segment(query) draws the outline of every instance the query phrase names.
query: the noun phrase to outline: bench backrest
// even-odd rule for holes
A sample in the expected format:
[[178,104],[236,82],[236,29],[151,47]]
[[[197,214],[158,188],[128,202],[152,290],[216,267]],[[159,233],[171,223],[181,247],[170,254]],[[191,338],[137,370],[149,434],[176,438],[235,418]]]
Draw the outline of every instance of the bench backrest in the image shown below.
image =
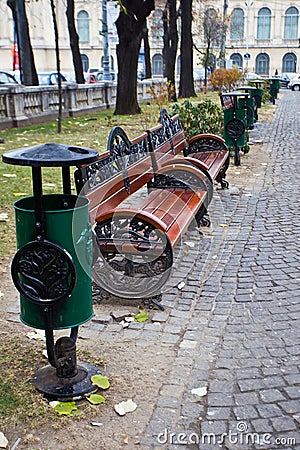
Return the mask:
[[154,172],[151,155],[149,150],[147,133],[145,133],[131,141],[130,141],[122,128],[118,127],[114,127],[111,132],[108,139],[108,151],[99,156],[99,160],[93,163],[82,167],[78,167],[74,174],[77,193],[86,196],[90,201],[89,212],[93,224],[96,215],[103,214],[109,210],[116,208],[127,198],[149,182],[153,177]]
[[170,161],[172,161],[176,155],[182,152],[187,147],[187,143],[180,120],[179,115],[175,115],[171,119],[168,115],[168,121],[163,121],[158,125],[148,130],[147,129],[149,150],[153,153],[154,159],[158,168],[162,167]]

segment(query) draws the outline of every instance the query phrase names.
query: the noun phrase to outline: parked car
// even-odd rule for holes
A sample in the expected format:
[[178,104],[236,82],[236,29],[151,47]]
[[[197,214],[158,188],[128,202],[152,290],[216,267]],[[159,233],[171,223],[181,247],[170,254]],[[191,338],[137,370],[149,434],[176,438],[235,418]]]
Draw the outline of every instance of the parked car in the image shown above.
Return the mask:
[[287,87],[290,89],[292,89],[294,91],[300,91],[300,75],[298,74],[296,74],[296,76],[292,78],[289,82]]
[[[54,85],[58,84],[58,73],[56,72],[46,72],[42,73],[38,73],[39,86],[40,85]],[[62,74],[60,74],[62,83],[67,81],[66,77]]]
[[296,74],[297,73],[293,73],[287,72],[289,73],[282,73],[276,76],[274,76],[280,80],[281,87],[287,87],[287,86],[289,82]]
[[255,73],[249,72],[247,72],[245,76],[245,81],[252,80],[263,80],[263,77]]
[[[96,78],[97,82],[99,81],[103,81],[103,70],[102,70],[98,72],[97,71]],[[111,81],[115,81],[117,80],[117,76],[115,72],[111,71],[110,74]]]
[[87,74],[91,74],[92,72],[94,74],[101,71],[101,69],[99,68],[94,67],[90,67],[87,71]]
[[13,85],[17,85],[19,84],[17,80],[13,75],[9,73],[4,71],[0,71],[0,85],[7,84]]
[[84,73],[84,75],[86,83],[91,84],[96,83],[97,81],[97,72],[92,72],[88,73]]
[[[204,80],[205,78],[205,68],[201,67],[195,67],[193,71],[193,75],[194,81],[199,80]],[[208,73],[207,77],[207,79],[209,75]]]

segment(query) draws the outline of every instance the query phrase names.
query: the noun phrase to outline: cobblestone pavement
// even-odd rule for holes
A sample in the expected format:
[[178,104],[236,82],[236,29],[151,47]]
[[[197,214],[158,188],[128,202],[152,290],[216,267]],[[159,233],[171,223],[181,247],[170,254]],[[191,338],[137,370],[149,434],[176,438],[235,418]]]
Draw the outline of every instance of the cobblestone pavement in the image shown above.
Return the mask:
[[[100,419],[111,426],[100,429],[98,438],[88,427],[83,441],[77,441],[72,448],[81,449],[97,448],[86,440],[92,435],[100,450],[135,449],[173,450],[188,448],[192,450],[223,449],[235,450],[252,449],[300,450],[299,415],[299,354],[300,282],[299,261],[300,229],[298,225],[299,197],[300,93],[285,90],[277,104],[273,121],[265,123],[258,121],[250,137],[258,143],[257,162],[250,151],[253,167],[249,167],[247,156],[242,157],[242,167],[231,167],[228,179],[232,187],[217,194],[210,208],[212,227],[204,230],[200,240],[192,233],[186,237],[184,245],[189,241],[197,244],[183,249],[183,259],[162,299],[166,311],[151,311],[151,321],[143,323],[132,323],[125,330],[109,315],[112,309],[121,317],[127,306],[102,301],[96,308],[96,316],[91,322],[80,328],[80,336],[92,350],[107,347],[108,351],[113,351],[122,371],[131,365],[138,351],[143,352],[135,380],[139,380],[139,395],[152,381],[152,394],[145,392],[144,410],[140,401],[136,412],[121,419],[105,415]],[[130,420],[139,424],[138,443],[120,444],[120,434],[130,428]],[[66,448],[57,443],[50,447],[48,438],[45,448]],[[72,432],[75,440],[79,424],[75,424]],[[184,280],[186,284],[179,290],[177,283]],[[128,395],[134,395],[134,387],[128,389]],[[160,362],[155,357],[161,348]]]
[[[176,341],[177,354],[166,384],[162,386],[154,412],[145,433],[142,445],[144,449],[183,449],[185,443],[189,449],[236,449],[253,448],[300,449],[299,432],[300,413],[299,409],[300,297],[299,247],[300,243],[299,210],[300,156],[300,95],[286,91],[280,100],[273,121],[266,125],[256,124],[256,131],[263,139],[262,151],[271,156],[262,176],[257,177],[257,182],[239,195],[221,194],[227,223],[225,243],[221,258],[212,276],[199,288],[197,264],[188,278],[187,289],[183,289],[177,303],[170,313],[169,326],[180,329],[180,340]],[[207,388],[207,394],[197,398],[190,390],[201,387]]]

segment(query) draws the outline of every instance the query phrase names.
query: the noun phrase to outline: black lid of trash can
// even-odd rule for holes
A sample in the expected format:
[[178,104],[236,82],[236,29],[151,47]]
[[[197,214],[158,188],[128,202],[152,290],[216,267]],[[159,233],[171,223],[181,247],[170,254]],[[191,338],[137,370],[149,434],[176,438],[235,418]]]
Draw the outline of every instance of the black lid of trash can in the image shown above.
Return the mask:
[[243,86],[241,86],[236,88],[237,91],[242,90],[246,90],[244,91],[248,90],[250,91],[253,90],[251,91],[257,90],[256,87],[247,85]]
[[249,93],[240,91],[231,91],[226,93],[223,95],[228,95],[234,97],[248,97],[249,95]]
[[3,162],[10,164],[37,167],[56,167],[75,166],[83,164],[87,164],[95,161],[98,159],[99,155],[97,151],[93,149],[68,145],[53,143],[47,143],[27,148],[21,148],[5,152],[2,157]]

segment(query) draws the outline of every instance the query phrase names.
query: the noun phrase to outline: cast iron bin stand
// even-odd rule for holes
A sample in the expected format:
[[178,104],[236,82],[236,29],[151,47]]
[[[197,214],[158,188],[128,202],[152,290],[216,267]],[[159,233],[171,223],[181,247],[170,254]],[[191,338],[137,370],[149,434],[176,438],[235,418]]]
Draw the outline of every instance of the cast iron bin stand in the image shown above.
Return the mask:
[[254,86],[240,86],[235,90],[249,93],[250,98],[246,98],[242,100],[245,104],[247,120],[247,128],[249,129],[253,129],[254,127],[255,116],[257,115],[257,106],[255,100],[255,95],[257,90]]
[[240,166],[240,153],[239,148],[246,146],[246,110],[244,107],[240,109],[238,106],[238,98],[248,98],[249,94],[244,92],[240,92],[232,91],[220,95],[221,103],[223,107],[224,113],[224,138],[226,143],[229,147],[233,146],[235,150],[234,157],[234,163],[236,166]]
[[253,95],[255,100],[256,108],[255,115],[255,119],[257,122],[258,118],[258,109],[262,107],[263,90],[265,83],[265,81],[263,80],[257,80],[253,79],[255,80],[249,80],[250,87],[251,86],[256,88],[256,92],[253,92]]
[[[22,322],[35,328],[45,329],[46,342],[49,364],[36,372],[33,380],[35,387],[49,398],[63,400],[77,399],[96,391],[90,377],[99,372],[97,368],[82,361],[77,366],[76,345],[79,325],[85,323],[93,316],[92,303],[92,280],[91,276],[92,256],[92,232],[88,214],[89,201],[85,198],[71,194],[70,166],[94,162],[98,159],[98,152],[94,150],[51,143],[47,143],[29,148],[22,148],[4,153],[2,158],[5,163],[32,167],[33,197],[26,197],[15,202],[16,228],[18,250],[12,261],[11,270],[13,281],[20,294],[21,313],[20,318]],[[42,195],[42,167],[62,167],[63,194]],[[61,337],[54,343],[54,330],[71,328],[70,337]]]

